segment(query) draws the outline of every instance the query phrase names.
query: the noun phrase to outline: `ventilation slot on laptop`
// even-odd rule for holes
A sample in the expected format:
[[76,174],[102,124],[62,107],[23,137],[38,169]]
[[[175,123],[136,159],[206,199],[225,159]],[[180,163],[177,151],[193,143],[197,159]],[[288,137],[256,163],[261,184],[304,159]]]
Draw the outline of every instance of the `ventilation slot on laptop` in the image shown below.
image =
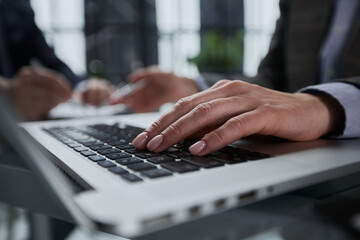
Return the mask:
[[249,192],[238,195],[238,201],[240,204],[255,200],[256,198],[256,191],[249,191]]
[[188,213],[190,217],[196,217],[200,215],[201,210],[201,206],[197,205],[195,205],[193,206],[188,209]]
[[75,193],[79,193],[90,189],[91,188],[87,187],[83,184],[82,184],[71,176],[67,171],[62,168],[62,167],[55,163],[55,167],[60,171],[69,183],[72,188],[72,189]]
[[172,214],[168,213],[170,214],[166,214],[156,217],[144,220],[142,223],[143,227],[146,228],[151,228],[160,225],[166,225],[171,224],[172,220]]
[[218,199],[218,200],[214,202],[214,206],[216,210],[217,209],[219,210],[225,207],[226,205],[226,199],[222,198],[223,199]]

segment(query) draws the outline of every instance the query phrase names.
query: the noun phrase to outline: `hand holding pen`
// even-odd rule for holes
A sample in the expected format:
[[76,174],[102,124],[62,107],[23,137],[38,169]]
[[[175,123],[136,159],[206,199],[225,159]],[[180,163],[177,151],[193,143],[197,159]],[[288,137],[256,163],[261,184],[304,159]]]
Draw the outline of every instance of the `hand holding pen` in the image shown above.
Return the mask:
[[115,91],[115,93],[109,98],[109,104],[120,104],[118,103],[126,104],[131,109],[136,112],[147,112],[152,111],[158,108],[163,104],[176,101],[183,97],[196,93],[198,91],[195,82],[190,79],[178,76],[172,73],[163,72],[156,67],[148,67],[150,68],[140,69],[129,76],[129,84]]

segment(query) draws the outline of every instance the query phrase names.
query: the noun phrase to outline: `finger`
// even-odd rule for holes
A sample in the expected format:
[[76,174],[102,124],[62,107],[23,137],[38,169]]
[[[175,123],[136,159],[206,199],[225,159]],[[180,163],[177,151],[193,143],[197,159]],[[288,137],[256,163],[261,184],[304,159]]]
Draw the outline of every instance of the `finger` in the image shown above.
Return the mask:
[[50,90],[56,93],[62,93],[62,95],[66,95],[71,94],[72,90],[71,91],[71,86],[69,82],[63,75],[56,72],[50,69],[38,67],[39,68],[34,68],[32,69],[34,73],[34,77],[38,78],[42,83],[43,84],[45,83],[44,87],[45,86]]
[[52,98],[47,98],[45,102],[43,99],[35,98],[26,98],[26,97],[22,99],[17,99],[15,102],[17,109],[27,117],[28,116],[42,116],[48,112],[54,107],[58,104],[60,103],[60,101]]
[[82,95],[82,98],[83,102],[91,105],[95,105],[97,101],[97,91],[89,90],[85,91]]
[[208,126],[213,126],[223,122],[232,117],[239,114],[253,110],[256,104],[252,101],[246,101],[240,97],[233,97],[229,98],[217,99],[199,105],[187,114],[175,122],[173,123],[158,135],[153,138],[147,145],[147,147],[150,151],[159,152],[167,149],[171,146],[197,132],[198,130]]
[[18,78],[30,76],[34,74],[35,74],[34,69],[34,68],[29,66],[25,66],[21,68],[16,75],[16,78]]
[[237,94],[243,94],[243,95],[251,90],[251,84],[245,83],[238,81],[221,81],[223,85],[216,88],[210,89],[193,95],[182,99],[176,103],[172,109],[166,114],[162,116],[156,121],[146,130],[144,134],[139,135],[139,138],[135,138],[133,142],[134,146],[140,149],[144,149],[148,141],[159,134],[176,121],[196,107],[198,105],[210,101],[214,99],[223,98]]
[[220,87],[225,85],[229,83],[230,81],[231,83],[231,80],[227,80],[223,79],[223,80],[218,81],[208,89],[212,89]]
[[102,104],[107,101],[107,100],[110,95],[109,91],[108,91],[104,89],[99,89],[98,92],[98,99],[96,103],[96,106],[98,106]]
[[64,78],[59,75],[56,76],[54,73],[52,73],[42,70],[32,70],[32,73],[30,74],[21,75],[21,78],[19,78],[19,83],[28,86],[42,88],[52,92],[52,94],[58,95],[64,99],[65,99],[69,98],[72,93],[72,90],[70,84]]
[[244,137],[259,133],[261,134],[263,130],[269,122],[269,120],[264,114],[257,110],[244,113],[230,119],[226,122],[220,127],[211,132],[206,135],[199,141],[192,145],[189,149],[192,154],[202,156],[210,153],[220,149]]
[[22,102],[26,102],[34,100],[34,101],[45,102],[55,102],[59,103],[63,101],[64,100],[63,98],[53,94],[45,89],[43,88],[38,87],[34,86],[28,86],[28,87],[21,85],[16,85],[13,85],[13,95],[16,99],[17,101]]
[[159,71],[159,69],[155,66],[151,66],[151,67],[140,69],[136,71],[130,75],[129,74],[128,81],[133,83],[145,78],[150,78],[154,73],[158,73]]
[[140,90],[132,95],[132,97],[124,100],[124,103],[128,105],[130,108],[136,112],[148,112],[154,110],[160,106],[163,102],[163,98],[157,96],[159,96],[159,90],[154,88],[150,88]]
[[122,103],[128,105],[132,110],[136,112],[140,112],[145,110],[149,108],[149,105],[153,105],[153,103],[157,101],[157,99],[154,95],[154,90],[153,88],[149,86],[150,87],[146,87],[138,89],[132,92],[127,95],[125,95],[118,97],[115,96],[110,98],[110,104],[117,104]]

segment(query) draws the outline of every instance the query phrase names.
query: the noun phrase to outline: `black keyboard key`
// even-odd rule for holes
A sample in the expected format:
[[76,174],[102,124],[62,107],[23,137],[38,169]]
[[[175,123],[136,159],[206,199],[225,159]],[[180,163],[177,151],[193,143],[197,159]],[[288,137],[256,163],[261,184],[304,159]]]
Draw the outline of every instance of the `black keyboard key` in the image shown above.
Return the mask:
[[138,157],[147,159],[145,158],[147,158],[159,156],[161,155],[158,153],[149,152],[145,152],[139,151],[140,152],[136,152],[135,155]]
[[107,160],[105,158],[99,155],[93,155],[88,157],[90,160],[95,162]]
[[180,149],[187,149],[196,142],[194,141],[189,140],[185,140],[183,141],[182,141],[172,146],[175,148]]
[[88,137],[79,137],[69,136],[69,137],[78,142],[82,144],[86,144],[94,142],[94,140]]
[[101,142],[93,142],[89,143],[83,143],[84,146],[89,147],[98,145],[102,145],[105,143]]
[[125,174],[120,176],[122,177],[122,178],[130,182],[137,182],[142,181],[144,180],[139,177],[133,174]]
[[167,162],[175,161],[175,158],[169,156],[163,155],[165,156],[160,156],[148,158],[147,160],[152,163],[157,164],[159,164]]
[[182,158],[182,160],[191,164],[195,165],[199,167],[205,168],[209,168],[221,166],[224,164],[222,163],[221,163],[208,157],[190,156],[191,157]]
[[228,164],[233,164],[247,162],[247,159],[237,156],[235,156],[230,154],[218,153],[214,153],[216,154],[212,154],[211,158],[217,161],[219,161]]
[[127,153],[123,152],[118,152],[120,153],[116,153],[108,154],[105,156],[113,160],[123,158],[131,157],[131,155]]
[[117,166],[115,167],[109,167],[111,168],[107,169],[115,174],[121,175],[125,174],[128,174],[129,172],[121,167]]
[[135,157],[128,157],[130,158],[126,158],[116,159],[115,161],[123,165],[128,165],[133,164],[140,163],[144,162],[140,159]]
[[140,150],[138,150],[134,147],[126,149],[125,150],[125,151],[131,154],[134,154],[138,151]]
[[72,142],[67,144],[70,148],[72,148],[78,147],[82,146],[77,143]]
[[98,164],[105,168],[115,167],[117,165],[112,162],[107,160],[104,161],[99,161]]
[[231,146],[227,146],[223,148],[219,150],[219,151],[230,154],[236,154],[234,155],[248,153],[251,151],[245,149],[233,147]]
[[264,159],[266,158],[270,158],[271,156],[267,154],[256,152],[251,152],[247,154],[244,157],[251,161],[256,160]]
[[81,142],[84,146],[88,147],[96,145],[102,145],[103,143],[102,142],[94,141],[89,141],[87,142]]
[[161,166],[173,172],[181,173],[185,173],[187,172],[199,170],[199,168],[195,166],[182,161],[178,161],[174,162],[170,162],[161,164]]
[[135,171],[142,171],[150,169],[154,169],[157,168],[153,165],[152,164],[143,162],[144,163],[138,163],[129,165],[128,168]]
[[88,157],[94,155],[95,155],[97,154],[91,151],[87,151],[89,150],[85,151],[82,151],[80,152],[83,156]]
[[158,169],[153,169],[142,171],[141,174],[147,177],[152,178],[157,178],[167,176],[169,176],[173,174],[168,171],[164,169],[162,169],[156,168]]
[[[73,140],[65,139],[60,141],[64,142],[62,143],[69,145],[67,144],[71,144],[75,142]],[[57,137],[60,139],[62,139],[62,137]]]
[[134,148],[133,145],[127,144],[118,144],[120,145],[115,145],[116,148],[123,150],[127,149],[131,149]]
[[79,152],[89,150],[85,147],[81,146],[80,147],[76,147],[73,149]]
[[179,149],[172,147],[171,147],[165,151],[167,152],[165,153],[171,153],[180,151],[179,150]]
[[118,153],[122,152],[120,150],[115,148],[110,148],[112,149],[105,149],[96,151],[100,154],[105,155],[114,153]]
[[193,155],[189,152],[181,150],[178,151],[170,153],[167,154],[171,157],[177,158],[181,158],[191,156]]
[[112,148],[111,146],[103,144],[99,145],[95,145],[88,147],[91,149],[95,151],[106,149],[108,149]]
[[129,143],[129,141],[125,139],[120,139],[122,138],[115,140],[111,140],[107,142],[108,144],[113,146],[120,145],[124,145]]

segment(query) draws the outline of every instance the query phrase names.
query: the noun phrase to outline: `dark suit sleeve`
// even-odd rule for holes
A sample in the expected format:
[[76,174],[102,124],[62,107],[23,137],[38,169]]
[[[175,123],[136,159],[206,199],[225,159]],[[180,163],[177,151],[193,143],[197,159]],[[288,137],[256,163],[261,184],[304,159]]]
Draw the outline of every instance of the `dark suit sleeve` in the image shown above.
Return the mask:
[[64,75],[74,85],[75,85],[82,80],[79,77],[75,75],[71,69],[55,55],[54,50],[48,46],[41,32],[34,22],[34,14],[32,14],[31,24],[30,35],[28,39],[28,47],[32,47],[33,57],[37,58],[43,65]]
[[254,78],[253,83],[274,89],[280,90],[284,90],[286,84],[286,80],[284,68],[285,64],[285,56],[284,52],[285,48],[285,38],[286,24],[288,23],[289,7],[289,1],[285,0],[280,0],[280,17],[277,21],[276,25],[276,29],[273,35],[267,55],[264,58],[261,62],[258,69],[258,75]]
[[11,76],[14,76],[21,68],[21,67],[29,65],[33,59],[38,60],[44,66],[62,74],[74,85],[80,81],[79,77],[75,75],[69,67],[56,56],[53,49],[48,46],[42,33],[36,25],[34,18],[34,13],[28,0],[3,0],[1,7],[2,20],[4,24],[4,37],[8,50],[9,60]]
[[342,108],[343,112],[343,116],[340,118],[344,119],[341,126],[339,126],[338,132],[336,137],[343,138],[360,138],[360,105],[357,103],[360,103],[360,77],[353,77],[355,78],[339,79],[332,82],[323,84],[315,85],[304,88],[299,91],[309,93],[314,95],[325,94],[329,95],[339,103]]
[[337,80],[338,82],[342,82],[350,84],[355,86],[360,89],[360,77],[355,77],[351,78],[341,79]]

